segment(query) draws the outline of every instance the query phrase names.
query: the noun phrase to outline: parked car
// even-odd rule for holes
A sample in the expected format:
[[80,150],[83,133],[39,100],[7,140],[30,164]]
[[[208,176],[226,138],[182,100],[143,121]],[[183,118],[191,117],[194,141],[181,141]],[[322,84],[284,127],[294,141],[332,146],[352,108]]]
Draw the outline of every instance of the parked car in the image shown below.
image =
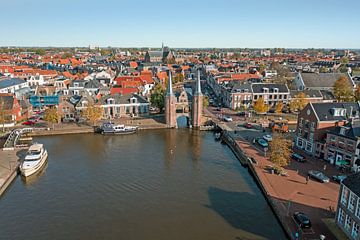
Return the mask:
[[262,138],[256,138],[253,140],[261,146],[264,147],[264,148],[269,146],[268,142],[264,139]]
[[315,170],[311,170],[309,171],[308,172],[308,176],[317,180],[323,183],[326,183],[330,181],[330,180],[325,174],[320,171]]
[[283,168],[271,165],[266,165],[265,167],[265,171],[266,170],[271,173],[274,174],[280,175],[283,176],[288,176],[288,173],[286,171],[285,172]]
[[264,139],[269,142],[272,141],[272,136],[269,134],[265,135],[264,134],[263,139]]
[[293,214],[293,218],[297,225],[301,228],[311,228],[311,222],[308,216],[305,214],[301,212],[296,212]]
[[24,122],[23,121],[22,125],[35,125],[36,123],[36,121],[29,120]]
[[344,175],[333,175],[332,177],[332,181],[333,180],[336,182],[340,183],[348,176]]
[[237,113],[238,116],[242,116],[242,117],[246,116],[246,112],[242,111]]
[[224,116],[223,119],[225,122],[232,122],[233,121],[231,117],[229,116]]
[[253,127],[253,125],[249,123],[244,123],[244,125],[243,126],[248,129],[254,128]]
[[291,156],[292,159],[299,162],[305,162],[306,161],[305,157],[297,153],[293,153]]

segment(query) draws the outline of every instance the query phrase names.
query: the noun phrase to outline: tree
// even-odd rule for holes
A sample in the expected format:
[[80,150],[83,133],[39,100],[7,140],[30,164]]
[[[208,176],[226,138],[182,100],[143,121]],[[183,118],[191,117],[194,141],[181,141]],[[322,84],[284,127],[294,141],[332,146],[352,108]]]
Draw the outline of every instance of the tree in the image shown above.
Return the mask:
[[82,117],[86,118],[87,120],[91,122],[92,126],[95,126],[96,122],[101,119],[101,118],[103,114],[103,109],[99,106],[93,105],[95,104],[89,104],[82,112]]
[[354,90],[354,95],[355,101],[360,101],[360,86],[358,85],[357,84],[355,91]]
[[290,160],[292,151],[291,150],[291,141],[283,137],[283,135],[279,134],[274,134],[273,139],[270,143],[270,153],[269,160],[273,163],[280,168],[281,168],[288,165]]
[[347,78],[343,75],[342,75],[335,83],[333,87],[334,89],[334,95],[336,99],[340,102],[350,102],[354,100],[354,93],[351,85]]
[[209,101],[208,96],[204,96],[203,99],[203,108],[207,108],[209,105]]
[[62,54],[61,58],[63,59],[70,58],[74,55],[71,54],[73,53],[67,52],[63,54]]
[[176,83],[183,82],[184,81],[184,77],[183,74],[179,73],[177,73],[172,79],[172,83]]
[[59,114],[58,111],[56,107],[52,107],[54,108],[49,108],[45,110],[44,120],[48,122],[48,123],[52,123],[52,127],[54,130],[54,124],[58,122],[59,118]]
[[291,112],[301,111],[307,104],[306,95],[304,92],[300,92],[299,94],[295,95],[293,99],[290,101],[289,106]]
[[0,101],[0,122],[2,125],[2,131],[5,132],[6,114],[5,109],[6,108],[5,106],[5,102],[3,98],[1,98]]
[[349,62],[349,58],[347,57],[342,57],[340,60],[341,63],[344,64],[348,64]]
[[282,113],[283,105],[283,103],[279,101],[279,103],[278,101],[275,107],[275,112],[278,113]]
[[267,105],[262,97],[260,97],[254,104],[253,106],[254,110],[258,113],[264,113],[268,111],[268,105]]
[[263,74],[264,70],[265,72],[266,67],[264,63],[260,63],[259,66],[259,73],[262,74]]
[[35,53],[38,55],[42,55],[41,56],[45,55],[46,51],[45,53],[45,50],[40,48],[41,49],[36,49]]
[[157,83],[152,91],[150,99],[151,104],[156,107],[160,109],[161,113],[162,112],[164,107],[165,101],[165,88],[159,83]]

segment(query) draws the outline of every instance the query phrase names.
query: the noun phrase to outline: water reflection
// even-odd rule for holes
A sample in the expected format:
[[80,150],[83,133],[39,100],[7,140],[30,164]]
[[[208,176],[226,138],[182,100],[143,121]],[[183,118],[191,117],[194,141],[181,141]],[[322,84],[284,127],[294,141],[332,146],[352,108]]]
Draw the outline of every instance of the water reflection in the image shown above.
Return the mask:
[[166,169],[171,169],[172,166],[175,161],[176,150],[176,141],[177,143],[176,134],[176,130],[172,129],[168,129],[170,130],[166,130],[164,142],[165,143],[164,148],[164,162]]

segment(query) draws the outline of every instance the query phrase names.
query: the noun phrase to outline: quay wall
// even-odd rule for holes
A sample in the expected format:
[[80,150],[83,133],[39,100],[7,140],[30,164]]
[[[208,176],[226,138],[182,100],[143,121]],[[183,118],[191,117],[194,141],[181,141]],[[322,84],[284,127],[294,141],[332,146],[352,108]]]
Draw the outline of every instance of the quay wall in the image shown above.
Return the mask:
[[223,131],[222,134],[222,140],[226,143],[243,166],[248,168],[249,173],[251,174],[262,192],[265,197],[265,198],[282,227],[288,238],[288,239],[292,239],[292,233],[291,231],[284,220],[282,216],[286,215],[277,207],[277,206],[273,199],[268,192],[266,188],[260,179],[253,164],[249,162],[248,157],[240,147],[228,131]]

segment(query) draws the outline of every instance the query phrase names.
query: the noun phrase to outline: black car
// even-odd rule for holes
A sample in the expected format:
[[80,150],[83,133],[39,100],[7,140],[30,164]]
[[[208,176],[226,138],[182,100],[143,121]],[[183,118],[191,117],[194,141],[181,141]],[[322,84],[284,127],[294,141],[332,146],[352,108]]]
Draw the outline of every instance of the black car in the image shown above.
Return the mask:
[[305,214],[301,212],[295,212],[293,215],[293,217],[297,225],[301,228],[311,228],[311,222],[308,216]]
[[292,159],[299,162],[305,162],[306,161],[304,156],[301,155],[297,153],[293,153],[291,156]]

